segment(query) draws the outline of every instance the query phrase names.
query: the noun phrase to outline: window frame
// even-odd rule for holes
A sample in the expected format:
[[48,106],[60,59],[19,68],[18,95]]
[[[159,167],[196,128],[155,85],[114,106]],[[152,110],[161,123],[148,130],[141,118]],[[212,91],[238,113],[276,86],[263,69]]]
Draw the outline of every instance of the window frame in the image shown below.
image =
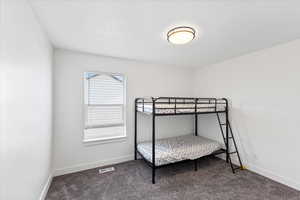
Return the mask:
[[[106,143],[124,141],[127,137],[127,121],[126,117],[127,103],[126,105],[127,100],[126,96],[127,88],[127,79],[125,75],[121,73],[110,72],[94,71],[85,71],[83,74],[83,127],[82,142],[89,145],[91,144]],[[86,123],[87,125],[88,108],[88,104],[85,103],[88,102],[88,89],[89,89],[88,85],[88,81],[86,78],[86,73],[93,73],[112,76],[114,75],[118,76],[122,76],[124,81],[123,86],[123,119],[124,135],[120,136],[106,137],[99,138],[86,140],[85,137],[85,130],[91,129],[93,128],[87,128]],[[95,128],[108,127],[112,127],[116,125],[112,124],[111,126],[107,125],[99,125],[99,127],[95,127]],[[113,105],[121,105],[119,104],[110,104]]]

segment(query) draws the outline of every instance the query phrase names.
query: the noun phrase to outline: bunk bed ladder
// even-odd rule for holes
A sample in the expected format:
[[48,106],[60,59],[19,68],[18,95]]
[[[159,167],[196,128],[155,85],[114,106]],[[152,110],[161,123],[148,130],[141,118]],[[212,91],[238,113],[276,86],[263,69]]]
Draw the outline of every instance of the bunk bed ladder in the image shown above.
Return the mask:
[[[228,148],[228,156],[227,158],[229,162],[233,173],[235,173],[236,170],[241,169],[241,170],[244,169],[242,163],[238,150],[234,136],[232,130],[230,123],[227,118],[227,124],[225,123],[221,123],[220,116],[218,112],[217,114],[216,112],[219,125],[221,131],[225,146]],[[236,154],[239,162],[239,166],[237,167],[234,166],[232,162],[231,155],[234,155],[232,154]],[[231,150],[230,146],[227,142],[229,143],[230,139],[231,141],[232,139],[233,143],[232,147],[234,147],[234,150]],[[223,127],[225,126],[226,128],[226,124],[228,127],[228,134],[227,134],[224,133]],[[229,137],[227,138],[226,139],[226,135]]]

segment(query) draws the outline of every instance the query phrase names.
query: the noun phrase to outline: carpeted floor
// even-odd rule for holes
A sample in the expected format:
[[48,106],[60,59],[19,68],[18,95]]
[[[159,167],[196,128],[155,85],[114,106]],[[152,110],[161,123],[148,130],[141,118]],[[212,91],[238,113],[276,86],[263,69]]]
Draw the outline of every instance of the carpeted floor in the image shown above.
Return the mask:
[[300,200],[300,192],[261,176],[246,170],[240,171],[232,175],[229,165],[217,158],[207,158],[199,160],[199,168],[197,172],[193,171],[194,167],[193,162],[183,163],[159,169],[157,172],[157,184],[151,185],[151,172],[149,167],[142,161],[132,161],[115,165],[116,171],[100,175],[98,173],[98,169],[93,169],[67,175],[55,177],[51,185],[46,199],[49,200],[151,200],[248,200]]

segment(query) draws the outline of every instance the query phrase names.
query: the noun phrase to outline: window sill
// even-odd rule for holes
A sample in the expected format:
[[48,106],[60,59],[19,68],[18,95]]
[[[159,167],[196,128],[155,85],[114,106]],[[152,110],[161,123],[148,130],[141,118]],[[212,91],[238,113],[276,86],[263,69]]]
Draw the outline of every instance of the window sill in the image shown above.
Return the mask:
[[102,144],[111,143],[118,142],[122,142],[126,141],[127,137],[128,136],[120,136],[116,137],[104,138],[99,139],[83,140],[83,144],[86,146],[90,146]]

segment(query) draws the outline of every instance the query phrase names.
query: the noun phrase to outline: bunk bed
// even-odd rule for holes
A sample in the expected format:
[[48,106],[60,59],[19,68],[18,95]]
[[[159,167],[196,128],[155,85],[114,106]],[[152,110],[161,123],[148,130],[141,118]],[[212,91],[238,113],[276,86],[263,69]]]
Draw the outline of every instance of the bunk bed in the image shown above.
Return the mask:
[[[236,169],[242,169],[242,165],[241,161],[228,119],[228,101],[224,98],[220,99],[214,98],[201,98],[179,97],[148,97],[144,98],[135,98],[135,130],[134,151],[135,161],[138,155],[152,168],[152,183],[155,184],[155,172],[158,168],[176,163],[190,160],[194,160],[195,170],[197,172],[197,167],[198,159],[205,156],[224,154],[226,155],[226,162],[230,163],[233,174]],[[156,139],[155,127],[156,125],[156,118],[160,116],[175,116],[177,115],[194,115],[194,129],[195,133],[192,135],[185,135],[176,137],[160,139]],[[225,146],[225,148],[218,142],[199,136],[198,135],[198,114],[210,114],[212,113],[216,114]],[[138,112],[152,117],[152,137],[151,141],[138,142],[138,127]],[[235,168],[231,161],[230,154],[237,154],[241,166]],[[229,152],[229,139],[233,140],[235,151]],[[222,112],[225,116],[225,123],[222,123],[219,116]]]

